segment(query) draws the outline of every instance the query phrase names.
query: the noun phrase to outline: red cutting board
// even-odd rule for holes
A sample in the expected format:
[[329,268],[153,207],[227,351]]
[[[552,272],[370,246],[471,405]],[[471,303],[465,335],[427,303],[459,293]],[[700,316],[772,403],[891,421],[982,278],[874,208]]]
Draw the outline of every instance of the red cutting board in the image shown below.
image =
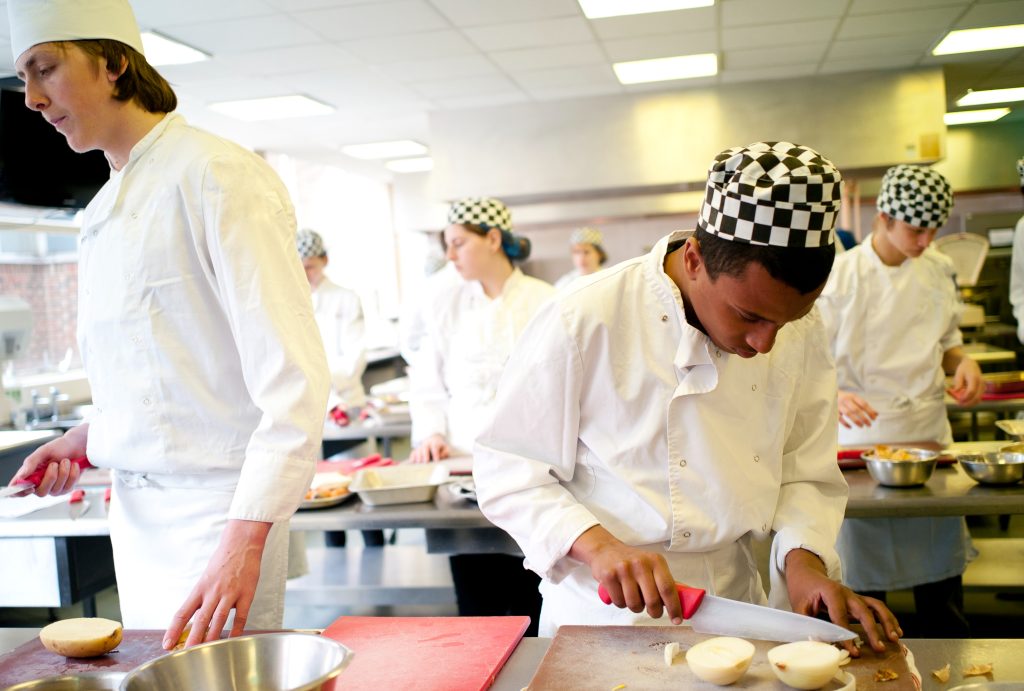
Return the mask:
[[162,646],[163,630],[124,630],[122,641],[116,649],[107,655],[93,658],[68,658],[45,649],[37,637],[23,644],[14,650],[0,657],[0,688],[26,681],[63,674],[79,674],[85,672],[128,672],[141,664],[164,654]]
[[356,655],[337,680],[336,688],[399,691],[481,691],[490,687],[499,671],[519,642],[529,624],[529,618],[524,616],[484,617],[370,617],[344,616],[332,623],[322,634],[348,646]]

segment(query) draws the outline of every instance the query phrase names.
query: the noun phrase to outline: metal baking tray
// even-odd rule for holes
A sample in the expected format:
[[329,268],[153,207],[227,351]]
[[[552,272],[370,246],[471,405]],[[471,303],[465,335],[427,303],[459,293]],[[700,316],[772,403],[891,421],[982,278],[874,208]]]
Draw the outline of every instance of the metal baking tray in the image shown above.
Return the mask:
[[358,494],[363,503],[371,506],[393,504],[425,502],[432,501],[439,486],[449,481],[449,468],[440,464],[406,464],[360,470],[349,487],[351,491]]

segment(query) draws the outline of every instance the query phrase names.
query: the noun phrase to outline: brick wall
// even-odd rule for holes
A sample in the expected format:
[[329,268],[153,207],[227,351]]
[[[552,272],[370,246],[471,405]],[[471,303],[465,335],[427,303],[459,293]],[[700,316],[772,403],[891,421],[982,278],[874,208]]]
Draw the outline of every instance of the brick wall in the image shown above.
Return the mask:
[[0,264],[0,294],[20,297],[31,306],[33,314],[33,327],[26,353],[14,362],[15,371],[22,374],[56,369],[57,363],[63,359],[68,348],[74,349],[71,367],[81,366],[75,337],[77,314],[77,284],[78,266],[76,261],[60,262]]

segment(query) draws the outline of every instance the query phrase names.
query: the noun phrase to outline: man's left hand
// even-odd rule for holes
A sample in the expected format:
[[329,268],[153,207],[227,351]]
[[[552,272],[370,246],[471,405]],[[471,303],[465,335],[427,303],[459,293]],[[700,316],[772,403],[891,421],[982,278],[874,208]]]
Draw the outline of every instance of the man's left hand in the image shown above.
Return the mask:
[[971,357],[963,357],[959,363],[953,376],[953,384],[949,391],[950,395],[954,397],[960,406],[972,406],[981,401],[984,390],[984,384],[980,367]]
[[[832,622],[844,628],[849,628],[850,618],[856,619],[862,627],[872,648],[879,652],[884,651],[886,640],[896,643],[903,634],[896,618],[883,602],[873,598],[860,596],[841,583],[827,577],[824,565],[816,555],[803,549],[794,549],[786,555],[786,581],[793,612],[814,617],[825,610]],[[860,653],[852,641],[845,641],[842,646],[855,658]]]
[[173,619],[163,638],[163,648],[168,651],[175,646],[190,619],[193,625],[186,641],[186,647],[219,639],[232,609],[235,613],[230,636],[240,635],[244,629],[259,578],[262,557],[266,539],[272,523],[238,520],[229,520],[220,543],[201,578]]

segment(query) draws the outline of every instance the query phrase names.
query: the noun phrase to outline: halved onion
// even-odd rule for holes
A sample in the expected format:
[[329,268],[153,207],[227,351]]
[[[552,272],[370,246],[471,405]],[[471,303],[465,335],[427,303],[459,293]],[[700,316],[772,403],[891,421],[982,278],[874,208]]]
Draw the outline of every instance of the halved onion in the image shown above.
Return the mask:
[[773,672],[784,683],[792,687],[804,690],[819,689],[835,676],[844,657],[843,652],[828,643],[812,641],[799,641],[778,646],[768,651],[767,656]]
[[754,645],[745,640],[732,637],[716,637],[694,645],[686,653],[686,661],[691,670],[702,680],[718,685],[729,685],[740,679],[749,667],[755,651]]

